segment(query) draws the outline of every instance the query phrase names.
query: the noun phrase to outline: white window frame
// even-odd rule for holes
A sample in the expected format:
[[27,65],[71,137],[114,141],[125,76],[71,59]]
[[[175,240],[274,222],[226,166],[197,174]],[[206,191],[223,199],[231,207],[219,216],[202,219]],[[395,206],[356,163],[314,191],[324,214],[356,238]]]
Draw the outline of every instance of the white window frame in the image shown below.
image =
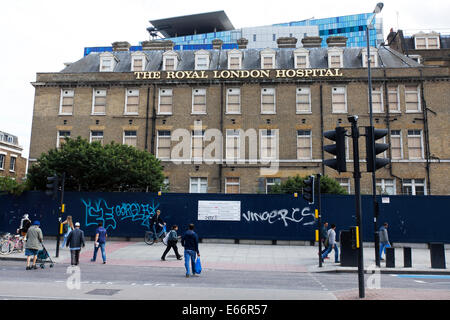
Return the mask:
[[[331,102],[332,112],[334,114],[344,114],[348,113],[348,109],[347,92],[347,87],[345,86],[337,86],[339,87],[334,86],[331,90],[332,90],[332,104]],[[336,94],[341,94],[343,93],[339,91],[343,91],[345,100],[345,111],[338,111],[334,110],[334,101],[333,103],[334,98],[334,94],[336,91]]]
[[[278,155],[278,129],[261,129],[259,130],[260,142],[260,146],[259,150],[260,154],[260,159],[263,160],[276,160]],[[268,140],[270,139],[271,140],[271,144],[270,152],[271,156],[267,156],[267,150],[269,150],[269,148],[264,148],[264,146],[268,146],[263,143],[264,140]],[[266,152],[264,154],[263,149],[266,149]],[[268,134],[270,131],[270,135]]]
[[[171,149],[170,145],[171,141],[171,131],[169,130],[157,130],[157,137],[156,154],[156,158],[166,160],[171,158],[170,153]],[[169,156],[167,157],[160,157],[159,153],[159,149],[160,139],[168,139],[169,141]],[[166,133],[169,132],[169,135],[160,135],[161,131],[162,132]]]
[[[416,88],[418,90],[413,91],[411,90],[407,90],[407,87],[411,87],[414,85],[405,85],[405,113],[419,113],[421,112],[421,108],[420,89],[420,85],[417,85]],[[407,100],[406,102],[407,95],[408,93],[413,94],[411,93],[416,93],[417,97],[417,110],[408,110],[407,105]]]
[[[328,64],[329,68],[343,68],[343,50],[344,49],[340,48],[333,47],[328,49]],[[331,58],[337,56],[339,56],[340,62],[340,66],[338,67],[331,66]]]
[[[100,141],[101,144],[104,145],[104,131],[102,130],[91,130],[90,133],[90,143],[94,142],[95,141]],[[96,139],[93,139],[94,135],[93,137],[93,132],[100,132],[102,133],[101,138],[101,139],[96,138],[99,137],[101,136],[96,136],[95,135]]]
[[346,189],[348,194],[350,195],[351,193],[351,183],[349,178],[336,178],[336,180],[342,188]]
[[[423,131],[418,129],[419,130],[414,129],[410,129],[407,133],[408,143],[408,159],[411,160],[419,160],[424,159],[424,152],[423,135]],[[417,138],[419,137],[420,139],[420,148],[421,154],[420,158],[411,158],[410,151],[409,153],[410,148],[409,143],[410,143],[409,139],[412,138]],[[411,134],[409,133],[412,131],[418,131],[421,133],[419,134]]]
[[[296,90],[296,114],[310,114],[312,113],[311,104],[311,88],[309,87],[298,87]],[[299,101],[299,95],[308,96],[308,102],[309,100],[308,106],[308,110],[300,110],[298,109]]]
[[[297,130],[297,160],[312,160],[312,130],[310,129],[306,130]],[[309,154],[307,157],[303,158],[299,157],[299,153],[298,151],[300,147],[299,144],[299,140],[300,138],[307,139],[309,139]],[[304,134],[304,135],[299,134],[301,133],[309,133],[308,135]]]
[[382,178],[380,179],[376,179],[376,188],[380,187],[380,191],[379,193],[377,188],[377,193],[379,195],[383,195],[386,190],[386,187],[390,187],[393,189],[393,193],[385,193],[388,195],[395,195],[397,194],[396,189],[396,182],[395,178],[393,179],[386,179]]
[[[377,85],[372,87],[372,111],[374,114],[377,113],[384,113],[384,105],[383,86],[381,85]],[[381,110],[376,110],[374,107],[374,96],[378,94],[381,102]],[[368,113],[370,113],[370,107],[369,105],[369,109]]]
[[62,136],[59,134],[62,132],[69,132],[69,135],[67,136],[66,135],[64,136],[63,137],[66,137],[70,138],[71,136],[71,131],[69,130],[58,130],[57,133],[57,138],[56,147],[57,149],[60,148],[60,139]]
[[[140,51],[136,51],[131,54],[131,70],[132,72],[141,71],[145,71],[147,65],[148,59],[146,54]],[[136,70],[135,67],[135,61],[141,59],[142,59],[142,70]]]
[[[73,89],[66,89],[62,88],[61,90],[60,103],[59,111],[59,115],[73,115],[74,105],[74,100],[75,90]],[[62,111],[63,107],[63,101],[65,97],[73,98],[72,99],[72,112],[67,112],[63,113]]]
[[[371,68],[377,68],[379,67],[378,50],[377,48],[371,47],[370,48],[370,55],[373,56],[373,65],[371,65]],[[368,59],[367,48],[363,48],[362,51],[362,64],[363,68],[368,68],[367,59]]]
[[[226,177],[225,180],[225,194],[240,194],[240,178],[238,177]],[[228,186],[238,186],[238,193],[229,193],[228,190]],[[229,182],[228,179],[236,179],[239,181],[235,182]]]
[[[158,104],[158,114],[161,115],[172,115],[173,113],[173,89],[171,88],[161,88],[159,89]],[[161,112],[161,97],[163,96],[170,96],[172,99],[171,107],[171,111],[169,112]]]
[[[387,101],[390,114],[391,113],[401,113],[400,102],[400,88],[397,84],[397,86],[389,86],[388,84],[387,88],[388,92],[388,101]],[[390,94],[393,94],[391,93],[395,93],[397,97],[397,105],[395,110],[393,109],[391,109],[391,104],[389,100]],[[395,91],[391,90],[395,88]]]
[[[124,112],[124,115],[138,115],[139,113],[140,95],[140,89],[138,88],[126,88]],[[128,111],[128,101],[129,97],[135,97],[137,96],[138,98],[138,102],[137,107],[138,111],[136,112],[132,112]]]
[[[241,89],[239,88],[229,88],[225,91],[227,92],[226,97],[226,114],[241,114]],[[229,97],[230,95],[234,96],[238,96],[239,100],[239,104],[238,111],[230,111],[229,108]]]
[[[276,57],[276,53],[274,50],[270,49],[266,49],[262,51],[261,52],[260,56],[261,56],[260,68],[265,70],[268,69],[274,69],[276,65],[276,60],[275,62]],[[272,62],[272,63],[271,67],[267,68],[264,67],[264,62],[265,58],[270,58]]]
[[[202,115],[206,115],[207,113],[207,89],[205,88],[193,88],[192,91],[192,105],[191,114]],[[204,111],[194,111],[194,106],[195,96],[198,95],[202,95],[202,91],[204,94],[203,94],[205,97],[205,104]]]
[[[121,143],[128,145],[130,144],[126,144],[125,141],[126,137],[133,137],[135,139],[136,143],[136,148],[137,146],[137,130],[124,130],[123,133],[123,142]],[[127,131],[128,132],[133,132],[136,134],[134,135],[130,135],[126,136]]]
[[[439,50],[440,48],[440,38],[438,35],[434,36],[425,35],[423,36],[415,36],[414,39],[415,49],[418,50]],[[425,41],[425,48],[418,48],[417,45],[417,39],[424,39]],[[437,41],[437,48],[430,48],[429,41],[431,39],[436,39]]]
[[[395,130],[391,130],[391,157],[392,157],[392,142],[393,138],[399,138],[400,142],[400,158],[392,158],[393,161],[394,160],[400,160],[404,159],[403,145],[402,132],[401,130]],[[397,132],[397,131],[400,133],[398,134],[394,134],[392,133],[393,131]]]
[[[272,88],[267,87],[263,87],[262,89],[261,87],[261,114],[276,114],[276,89],[272,87]],[[268,111],[264,112],[263,109],[263,95],[269,95],[264,93],[271,93],[269,92],[273,92],[273,98],[274,102],[273,107],[273,111]]]
[[[229,51],[228,50],[227,68],[231,70],[239,70],[243,68],[242,67],[243,54],[241,51],[234,49]],[[231,58],[238,58],[239,60],[239,66],[237,69],[235,68],[231,68]]]
[[[9,172],[15,172],[17,161],[17,156],[11,154],[10,157],[10,161]],[[12,170],[11,168],[12,165]],[[13,160],[14,158],[14,162]]]
[[[210,55],[208,51],[204,50],[200,50],[200,51],[195,52],[195,70],[209,70],[210,60]],[[207,65],[203,66],[199,63],[201,59],[206,59],[206,64]]]
[[[99,72],[113,72],[116,66],[118,61],[114,54],[113,54],[109,52],[104,52],[100,54],[100,59]],[[103,68],[106,61],[108,61],[108,59],[111,63],[109,67],[109,68],[104,70]]]
[[0,153],[0,169],[2,172],[5,168],[6,159],[7,153],[1,152]]
[[[202,161],[203,159],[205,148],[205,130],[192,130],[191,133],[191,138],[190,155],[190,159],[195,162],[196,161]],[[202,142],[201,148],[202,152],[201,153],[201,157],[194,157],[194,141],[195,138],[199,139],[200,137]],[[197,148],[198,146],[195,145]],[[199,134],[200,132],[201,134],[201,135]]]
[[[402,182],[402,194],[406,194],[404,192],[404,187],[411,187],[411,195],[416,196],[416,187],[423,187],[424,191],[424,195],[427,195],[427,187],[426,179],[403,179]],[[422,180],[423,182],[424,183],[420,183],[416,180]],[[406,181],[412,181],[410,182],[404,182]]]
[[[226,143],[225,150],[226,150],[225,155],[226,160],[239,160],[240,158],[241,153],[240,144],[241,143],[240,138],[240,130],[231,129],[227,129],[226,132],[226,138],[225,145]],[[229,145],[228,144],[229,138],[231,139],[232,138],[234,142],[234,146],[233,150],[237,148],[237,155],[236,157],[232,156],[229,156],[228,149],[229,149]]]
[[[107,89],[97,88],[93,88],[93,92],[92,105],[91,114],[94,115],[106,115],[106,105]],[[104,96],[105,98],[105,112],[95,112],[95,107],[96,97],[102,97]]]
[[[265,190],[266,194],[269,194],[268,189],[269,186],[274,186],[278,184],[281,184],[281,178],[275,177],[273,178],[266,178],[265,181]],[[270,179],[270,183],[269,181]]]
[[[303,48],[299,48],[295,50],[294,51],[294,69],[297,69],[310,68],[309,50]],[[304,57],[306,61],[306,63],[305,67],[298,68],[298,58],[300,57]]]
[[[171,50],[172,51],[167,51],[163,53],[163,71],[176,71],[178,66],[179,57],[177,53],[176,52]],[[168,70],[167,67],[167,59],[173,59],[174,61],[174,69],[172,70]]]
[[[208,178],[206,177],[190,177],[189,184],[189,193],[204,193],[208,193]],[[200,192],[202,184],[205,185],[204,181],[206,181],[206,192]],[[193,190],[192,187],[193,181],[194,181],[197,187],[197,190]]]

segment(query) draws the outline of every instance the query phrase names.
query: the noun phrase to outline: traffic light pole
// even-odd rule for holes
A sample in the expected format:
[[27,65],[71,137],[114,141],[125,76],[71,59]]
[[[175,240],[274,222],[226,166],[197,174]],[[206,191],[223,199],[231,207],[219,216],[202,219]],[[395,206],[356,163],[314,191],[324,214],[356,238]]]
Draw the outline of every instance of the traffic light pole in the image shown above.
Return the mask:
[[319,267],[322,267],[322,255],[321,257],[322,250],[321,233],[322,229],[321,216],[321,198],[320,183],[321,173],[317,174],[317,186],[318,190],[317,194],[318,200],[318,228],[319,252]]
[[364,265],[363,252],[362,229],[362,217],[361,201],[360,184],[361,174],[359,160],[359,145],[358,140],[360,136],[357,124],[358,116],[352,116],[348,118],[352,125],[352,133],[351,133],[353,141],[354,170],[355,192],[356,218],[357,231],[358,247],[358,273],[359,295],[360,299],[365,297],[364,277]]
[[65,175],[65,171],[62,176],[61,185],[61,193],[60,204],[58,220],[57,240],[56,243],[56,252],[55,257],[58,258],[59,256],[60,241],[60,237],[62,232],[61,230],[62,226],[61,219],[62,221],[62,214],[65,210],[64,201],[64,195]]

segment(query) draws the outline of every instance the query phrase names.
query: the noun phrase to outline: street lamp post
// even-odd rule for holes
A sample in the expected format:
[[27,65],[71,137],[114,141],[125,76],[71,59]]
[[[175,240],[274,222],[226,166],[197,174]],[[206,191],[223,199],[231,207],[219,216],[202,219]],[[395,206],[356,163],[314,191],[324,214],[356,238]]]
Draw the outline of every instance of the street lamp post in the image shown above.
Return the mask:
[[[366,29],[367,47],[367,56],[368,78],[369,96],[370,126],[373,131],[373,117],[372,94],[372,87],[371,66],[370,43],[370,34],[369,29],[372,23],[375,18],[376,14],[380,13],[383,8],[384,4],[381,2],[376,5],[376,6],[373,12],[373,16],[368,24]],[[374,210],[374,227],[375,255],[376,265],[380,268],[379,242],[379,235],[377,231],[378,208],[378,204],[376,198],[376,177],[375,173],[376,169],[376,158],[374,155],[373,161],[372,184],[373,210]],[[375,154],[375,139],[373,139],[371,147],[372,149],[372,154],[376,155]]]

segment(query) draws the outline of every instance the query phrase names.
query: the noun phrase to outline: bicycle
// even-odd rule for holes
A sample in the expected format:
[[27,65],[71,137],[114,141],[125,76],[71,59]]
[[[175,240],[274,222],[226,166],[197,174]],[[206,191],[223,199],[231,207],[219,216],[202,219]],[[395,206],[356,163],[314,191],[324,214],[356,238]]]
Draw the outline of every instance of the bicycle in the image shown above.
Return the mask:
[[24,246],[24,244],[23,237],[19,235],[12,235],[8,233],[3,237],[1,241],[0,248],[0,253],[3,254],[10,254],[14,252],[15,251],[19,252],[23,252]]
[[[151,245],[155,243],[154,234],[154,232],[152,231],[146,231],[144,237],[144,242],[149,245]],[[162,233],[161,231],[157,240],[156,238],[156,242],[160,241],[158,240],[162,241],[166,235],[167,234],[166,229],[166,225],[164,225],[162,229]]]

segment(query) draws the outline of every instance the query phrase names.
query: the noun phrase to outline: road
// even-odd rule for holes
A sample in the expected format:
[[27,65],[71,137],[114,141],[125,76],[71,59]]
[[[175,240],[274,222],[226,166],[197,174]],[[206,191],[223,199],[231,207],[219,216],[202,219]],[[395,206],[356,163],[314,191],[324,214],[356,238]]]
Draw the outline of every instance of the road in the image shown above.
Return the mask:
[[[98,262],[81,264],[79,272],[71,273],[68,264],[57,264],[51,269],[48,264],[42,269],[26,271],[24,261],[0,261],[0,299],[55,299],[110,300],[114,299],[127,300],[275,300],[348,300],[358,299],[358,288],[357,273],[323,273],[223,270],[205,269],[199,277],[186,278],[184,268],[171,268],[139,266],[104,265]],[[450,300],[450,276],[377,274],[375,275],[366,275],[366,299],[395,300],[423,299]]]

